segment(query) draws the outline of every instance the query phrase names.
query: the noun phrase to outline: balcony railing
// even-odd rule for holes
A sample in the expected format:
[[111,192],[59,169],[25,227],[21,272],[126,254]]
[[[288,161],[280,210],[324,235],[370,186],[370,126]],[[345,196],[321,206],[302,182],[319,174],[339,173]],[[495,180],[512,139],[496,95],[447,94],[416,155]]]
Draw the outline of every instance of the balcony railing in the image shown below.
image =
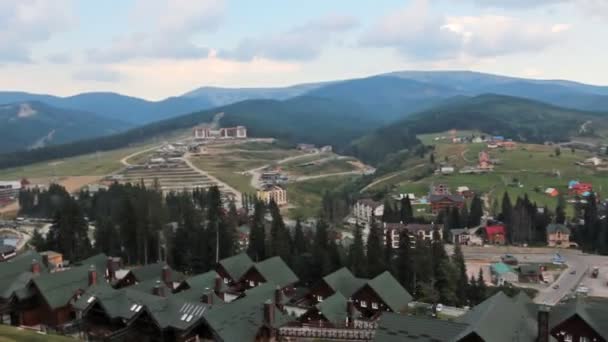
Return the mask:
[[373,340],[375,334],[375,330],[368,330],[352,328],[328,328],[306,327],[283,327],[279,329],[279,336],[289,338],[289,337],[304,338],[329,339],[336,340],[359,341],[369,341]]

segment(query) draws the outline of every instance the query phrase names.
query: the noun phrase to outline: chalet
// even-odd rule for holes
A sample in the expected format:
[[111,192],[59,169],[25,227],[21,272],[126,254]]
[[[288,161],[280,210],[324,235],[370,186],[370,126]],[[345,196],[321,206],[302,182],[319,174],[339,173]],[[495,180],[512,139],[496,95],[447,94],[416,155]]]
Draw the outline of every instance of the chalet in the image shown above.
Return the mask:
[[353,208],[353,215],[356,220],[363,223],[371,224],[375,215],[375,210],[383,205],[381,203],[374,201],[370,199],[361,199],[356,202]]
[[384,313],[380,318],[378,322],[378,327],[375,333],[373,341],[376,342],[433,341],[475,342],[482,341],[476,334],[472,333],[463,336],[467,331],[469,325],[465,323],[458,323],[445,320],[440,320],[431,318],[390,313]]
[[242,253],[237,255],[227,258],[220,260],[216,268],[217,273],[223,279],[224,283],[231,286],[236,284],[243,276],[254,264],[250,257],[245,253]]
[[345,298],[349,298],[368,281],[367,279],[357,278],[346,268],[344,267],[326,276],[310,290],[310,295],[314,302],[321,302],[335,294],[338,293],[342,294]]
[[325,299],[324,301],[318,303],[297,319],[302,323],[303,326],[310,326],[328,328],[348,327],[356,319],[360,318],[361,314],[356,309],[352,300],[347,300],[342,294],[338,292]]
[[198,299],[198,301],[202,301],[204,295],[209,293],[212,291],[214,295],[223,300],[223,295],[228,289],[222,278],[214,270],[185,279],[177,288],[175,294],[184,297],[188,297],[194,299]]
[[485,235],[486,241],[490,244],[500,245],[504,245],[506,242],[505,226],[500,224],[496,224],[494,225],[489,225],[485,227]]
[[444,184],[435,184],[431,186],[430,195],[448,195],[450,194],[450,190],[448,185]]
[[254,264],[243,274],[239,281],[243,288],[252,288],[264,283],[272,283],[289,292],[293,289],[294,284],[298,282],[299,279],[280,257],[276,256]]
[[236,232],[236,238],[238,246],[238,251],[244,251],[248,248],[249,242],[250,232],[251,230],[249,225],[241,225],[237,227]]
[[378,313],[387,311],[392,312],[401,312],[405,310],[412,297],[397,281],[389,272],[385,272],[366,282],[363,286],[352,294],[352,299],[356,308],[366,317],[371,317],[377,315]]
[[554,307],[549,314],[548,323],[550,335],[558,342],[577,341],[583,341],[590,342],[595,341],[600,342],[604,342],[608,341],[608,303],[605,299],[593,298],[578,298]]
[[10,321],[11,325],[16,325],[20,324],[19,305],[19,301],[23,301],[28,295],[27,286],[32,279],[42,274],[48,273],[48,269],[44,265],[40,263],[41,257],[38,253],[31,251],[27,251],[6,262],[0,264],[0,315],[3,322]]
[[129,341],[134,340],[157,341],[188,341],[194,339],[211,339],[211,333],[204,323],[204,317],[214,306],[198,302],[190,302],[176,296],[160,296],[135,290],[130,288],[122,289],[115,289],[105,284],[101,284],[90,288],[74,305],[81,318],[84,332],[89,340],[120,340]]
[[433,214],[437,214],[447,209],[456,208],[461,209],[465,206],[465,201],[464,196],[458,194],[454,195],[441,195],[433,194],[429,196],[429,200],[431,208]]
[[549,224],[546,229],[547,241],[547,245],[550,247],[570,247],[570,237],[571,233],[569,228],[564,225],[560,224]]
[[160,280],[171,290],[175,289],[184,278],[182,274],[178,272],[174,272],[169,266],[164,263],[154,263],[135,268],[129,270],[125,276],[115,282],[114,288],[122,288],[135,285],[139,283],[145,282],[149,284],[152,281]]
[[104,273],[107,257],[102,254],[84,260],[82,265],[58,272],[42,274],[31,279],[25,289],[26,293],[17,304],[20,324],[29,326],[42,325],[54,327],[59,329],[63,326],[76,318],[72,305],[73,301],[78,299],[89,287],[106,282]]
[[62,254],[54,251],[43,251],[45,252],[40,252],[41,257],[42,255],[42,260],[45,265],[50,268],[53,269],[62,267],[64,262]]

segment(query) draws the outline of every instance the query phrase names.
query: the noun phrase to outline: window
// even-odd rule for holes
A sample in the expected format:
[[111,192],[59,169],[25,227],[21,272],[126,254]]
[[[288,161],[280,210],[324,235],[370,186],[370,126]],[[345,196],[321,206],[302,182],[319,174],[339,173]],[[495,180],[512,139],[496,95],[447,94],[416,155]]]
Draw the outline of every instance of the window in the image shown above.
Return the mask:
[[361,300],[360,302],[360,306],[363,308],[367,308],[367,304],[365,300]]
[[378,307],[378,303],[374,302],[372,302],[371,305],[372,309],[376,309],[377,311]]
[[256,286],[255,281],[251,280],[249,282],[249,286],[251,287],[255,287]]
[[579,340],[579,342],[590,342],[590,339],[586,337],[580,337]]
[[316,297],[316,298],[318,302],[322,302],[323,300],[323,296],[319,295]]
[[567,334],[566,336],[565,334],[564,341],[567,342],[573,342],[573,336],[569,334]]
[[228,279],[230,278],[224,278],[224,283],[227,284],[228,284],[230,280]]

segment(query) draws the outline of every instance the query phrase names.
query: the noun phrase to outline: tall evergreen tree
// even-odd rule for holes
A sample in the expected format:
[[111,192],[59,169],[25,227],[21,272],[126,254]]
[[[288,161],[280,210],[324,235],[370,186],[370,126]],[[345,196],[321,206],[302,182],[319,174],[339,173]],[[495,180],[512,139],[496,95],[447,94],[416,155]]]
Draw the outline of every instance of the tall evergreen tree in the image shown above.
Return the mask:
[[452,258],[452,261],[457,271],[456,297],[459,299],[459,304],[462,305],[466,304],[466,300],[469,289],[467,273],[465,260],[462,251],[460,244],[457,243],[454,248],[454,254]]
[[555,218],[557,224],[564,224],[566,220],[566,211],[565,213],[567,203],[566,202],[564,196],[560,193],[559,197],[558,198],[558,203],[555,212],[556,217]]
[[312,251],[312,260],[314,267],[312,274],[313,279],[319,279],[330,273],[333,267],[332,261],[330,260],[329,249],[329,236],[327,223],[324,220],[320,219],[317,223]]
[[260,261],[266,259],[266,235],[264,223],[265,208],[261,201],[257,200],[254,205],[254,214],[252,219],[249,238],[248,253],[251,258],[256,261]]
[[409,196],[405,196],[401,201],[400,212],[400,221],[406,224],[411,223],[413,223],[412,222],[414,218],[413,210]]
[[470,227],[476,227],[480,225],[481,223],[481,219],[483,215],[483,204],[481,198],[477,195],[475,195],[471,202],[471,207],[469,213],[467,226]]
[[512,243],[512,228],[511,222],[513,215],[513,206],[510,198],[508,192],[505,191],[502,201],[502,209],[500,217],[506,226],[506,239],[508,243]]
[[415,290],[415,286],[414,282],[415,278],[415,266],[412,254],[412,245],[409,234],[405,229],[400,234],[399,243],[399,247],[396,262],[396,274],[397,278],[410,294],[413,294]]
[[361,228],[358,224],[355,228],[353,244],[350,246],[349,255],[349,265],[350,269],[355,276],[362,278],[366,276],[366,267],[365,248],[362,235]]
[[297,256],[298,255],[305,253],[309,251],[309,243],[304,234],[300,219],[297,219],[295,227],[294,238],[294,250]]
[[372,278],[380,274],[386,270],[386,266],[384,263],[384,251],[383,240],[384,238],[383,229],[373,226],[371,226],[367,241],[367,268],[368,277]]
[[291,241],[289,233],[286,228],[281,214],[277,204],[273,201],[271,201],[269,207],[272,220],[270,234],[270,252],[269,256],[280,256],[285,262],[290,263],[291,251]]
[[384,259],[385,257],[384,263],[387,271],[393,273],[394,267],[394,255],[393,246],[392,231],[387,229],[386,233],[384,238],[386,242],[384,245]]

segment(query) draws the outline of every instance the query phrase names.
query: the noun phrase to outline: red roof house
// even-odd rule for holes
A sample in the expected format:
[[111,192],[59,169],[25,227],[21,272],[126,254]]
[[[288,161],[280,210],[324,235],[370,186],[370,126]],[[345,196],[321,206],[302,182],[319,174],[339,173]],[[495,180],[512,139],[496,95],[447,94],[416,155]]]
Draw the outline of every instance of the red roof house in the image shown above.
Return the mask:
[[485,227],[485,231],[487,240],[489,244],[495,244],[504,245],[506,240],[505,235],[506,234],[504,225],[490,225]]
[[590,192],[594,189],[591,183],[576,183],[570,188],[570,192],[571,194],[582,195]]

